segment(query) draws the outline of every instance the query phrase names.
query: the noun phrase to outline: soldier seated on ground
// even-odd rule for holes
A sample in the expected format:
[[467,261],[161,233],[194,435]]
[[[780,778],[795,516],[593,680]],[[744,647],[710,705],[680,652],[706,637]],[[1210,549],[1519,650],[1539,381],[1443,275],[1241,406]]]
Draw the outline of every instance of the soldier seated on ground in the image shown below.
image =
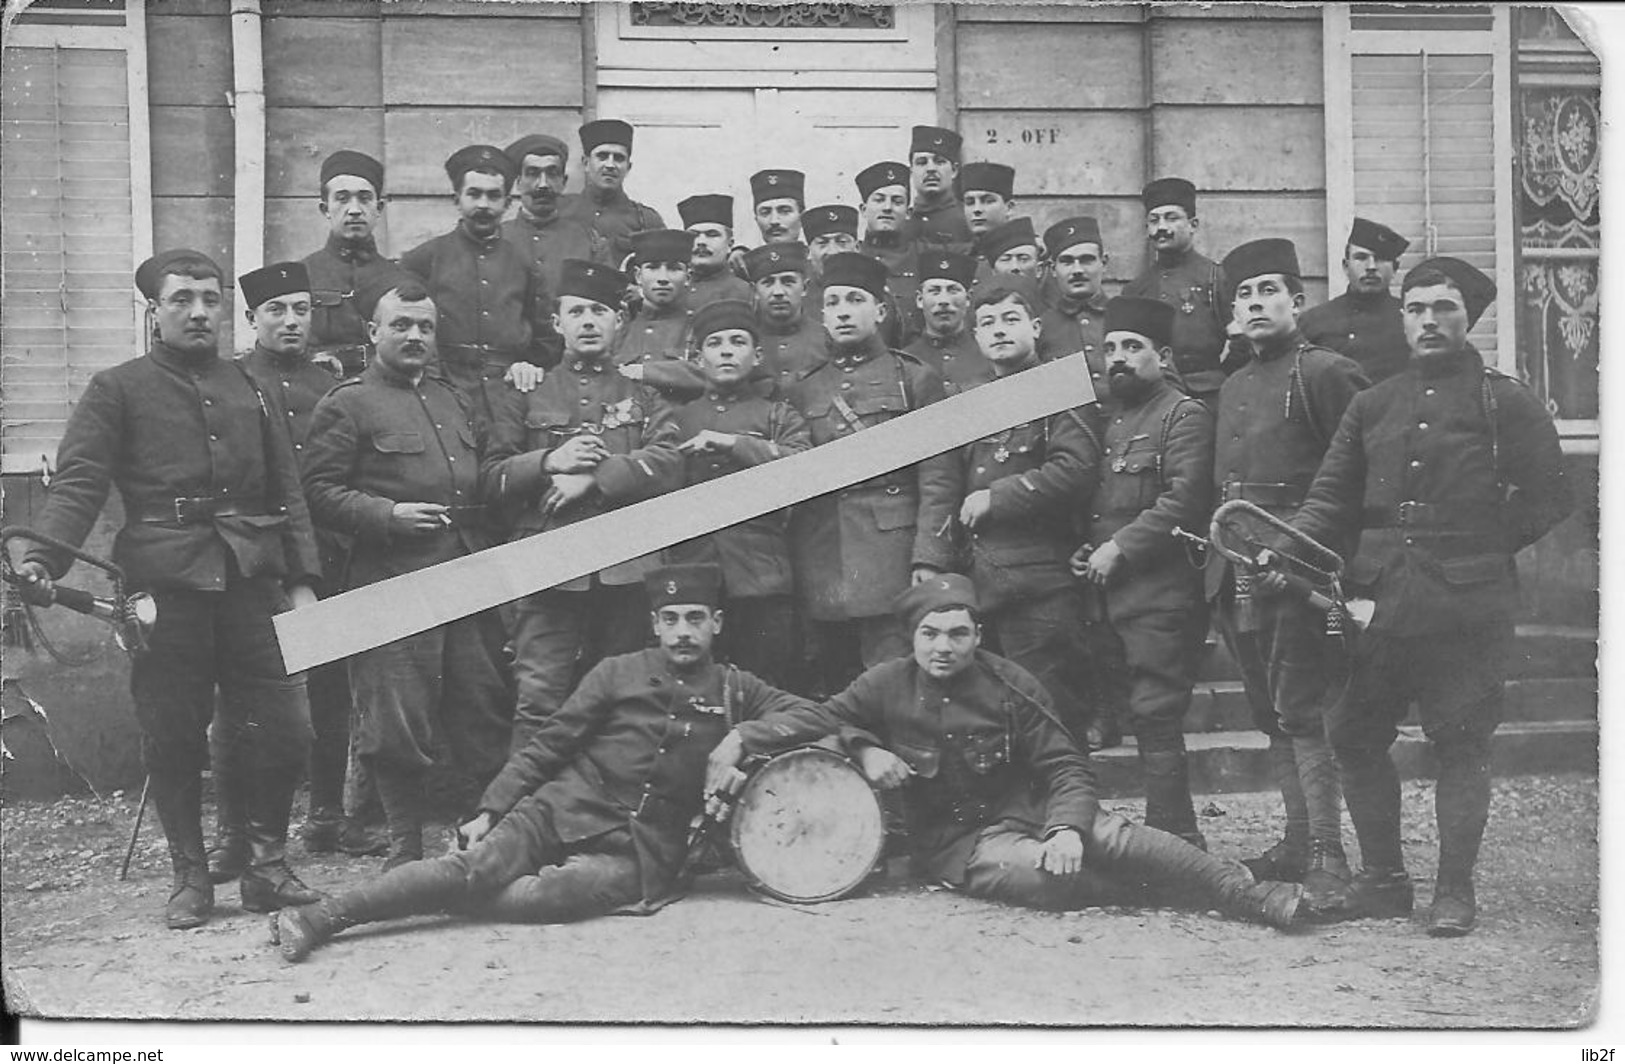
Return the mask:
[[712,646],[724,620],[719,605],[721,571],[710,564],[657,569],[645,580],[658,647],[603,660],[483,793],[477,814],[459,829],[459,850],[434,859],[406,864],[343,894],[292,910],[272,922],[272,937],[286,960],[299,961],[340,931],[359,924],[447,910],[514,922],[562,923],[617,911],[649,914],[680,896],[690,822],[700,809],[706,754],[732,722],[801,706],[800,700],[748,674],[713,662]]
[[1040,909],[1067,910],[1102,904],[1176,901],[1285,929],[1297,925],[1301,885],[1254,881],[1245,868],[1218,859],[1166,832],[1135,825],[1098,807],[1092,767],[1058,720],[1049,695],[1029,673],[1007,660],[980,650],[981,630],[976,589],[966,576],[932,576],[902,593],[897,608],[912,633],[913,655],[875,665],[827,703],[792,705],[741,724],[727,734],[711,754],[705,789],[713,804],[738,784],[737,764],[745,755],[769,753],[839,734],[872,784],[887,790],[902,787],[915,873],[971,895]]

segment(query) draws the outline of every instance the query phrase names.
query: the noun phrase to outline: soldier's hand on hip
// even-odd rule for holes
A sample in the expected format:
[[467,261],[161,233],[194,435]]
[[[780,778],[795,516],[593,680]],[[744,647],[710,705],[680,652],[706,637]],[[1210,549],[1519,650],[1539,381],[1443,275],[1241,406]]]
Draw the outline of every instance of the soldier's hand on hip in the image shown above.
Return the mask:
[[1054,875],[1073,875],[1080,871],[1082,866],[1083,842],[1081,835],[1073,828],[1063,828],[1044,841],[1038,861],[1038,868]]
[[608,455],[607,449],[600,438],[594,435],[579,435],[570,438],[547,454],[543,464],[545,472],[556,476],[561,475],[588,473]]
[[404,536],[411,537],[427,535],[450,526],[449,508],[441,504],[414,502],[401,502],[394,504],[389,521],[389,531],[392,536]]
[[494,826],[496,818],[488,811],[482,811],[472,819],[460,826],[457,830],[457,841],[459,850],[467,850],[476,844],[488,834]]
[[15,568],[19,581],[18,587],[24,600],[34,605],[47,606],[51,604],[54,594],[54,582],[49,572],[43,564],[37,561],[28,560],[18,564]]
[[980,522],[991,514],[991,492],[987,489],[981,489],[971,493],[965,498],[959,513],[959,520],[966,528],[975,529]]
[[529,362],[517,361],[509,366],[503,379],[521,393],[527,393],[535,389],[542,381],[545,375],[542,368]]
[[857,756],[860,767],[871,784],[883,790],[890,790],[902,786],[914,772],[907,763],[890,751],[878,746],[866,746],[860,750]]

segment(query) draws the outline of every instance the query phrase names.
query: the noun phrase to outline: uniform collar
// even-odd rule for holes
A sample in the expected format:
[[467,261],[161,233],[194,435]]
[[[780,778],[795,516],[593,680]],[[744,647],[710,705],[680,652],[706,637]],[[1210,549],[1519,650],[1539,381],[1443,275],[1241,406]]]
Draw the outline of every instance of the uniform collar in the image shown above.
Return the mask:
[[801,332],[806,324],[807,320],[804,313],[788,323],[781,323],[773,321],[763,316],[759,316],[759,321],[764,331],[771,335],[782,336],[789,336]]
[[488,238],[480,238],[471,233],[460,219],[454,231],[466,242],[473,246],[482,250],[490,250],[496,247],[503,239],[500,227]]
[[[416,383],[407,375],[389,366],[380,359],[373,359],[362,372],[364,378],[380,382],[392,387],[415,390],[422,382],[421,378]],[[424,374],[425,378],[430,371],[426,369]]]
[[889,250],[902,248],[904,244],[903,235],[900,231],[894,230],[892,231],[866,232],[862,243],[870,247]]
[[594,186],[588,186],[586,194],[590,201],[600,207],[629,203],[630,199],[622,186],[611,190],[604,190]]
[[1297,352],[1307,346],[1307,341],[1300,331],[1295,330],[1283,345],[1270,351],[1266,351],[1255,344],[1250,344],[1254,359],[1261,363],[1270,362]]
[[1422,378],[1435,379],[1471,372],[1482,372],[1484,368],[1482,357],[1470,343],[1462,351],[1449,355],[1419,356],[1412,355],[1410,361]]
[[608,351],[594,358],[578,355],[566,354],[568,368],[573,372],[582,373],[605,373],[613,363]]
[[932,334],[929,330],[924,331],[921,335],[931,347],[940,349],[958,346],[967,335],[969,330],[962,326],[957,332],[943,336]]
[[156,362],[167,367],[189,371],[200,369],[212,363],[220,361],[217,351],[213,350],[199,354],[182,353],[171,348],[161,340],[154,340],[150,352]]
[[1104,293],[1098,291],[1092,295],[1080,301],[1064,293],[1060,296],[1056,304],[1056,309],[1065,316],[1074,319],[1086,309],[1100,315],[1104,313],[1105,306],[1108,300]]
[[1165,263],[1153,253],[1153,264],[1156,269],[1162,271],[1170,271],[1177,270],[1198,261],[1201,257],[1193,247],[1187,249],[1172,260]]
[[866,363],[888,350],[878,335],[869,338],[862,346],[855,349],[848,349],[832,346],[831,353],[831,362],[840,367],[854,366]]
[[518,214],[518,218],[534,228],[545,229],[559,220],[560,214],[556,205],[553,213],[544,218],[535,214],[521,201]]
[[359,265],[366,265],[379,258],[376,241],[371,235],[357,240],[349,240],[330,232],[325,246],[330,253],[342,261]]
[[684,298],[680,298],[672,304],[660,307],[647,303],[642,304],[637,316],[641,320],[666,320],[691,315],[691,311],[686,307]]
[[284,372],[290,372],[310,363],[308,350],[296,352],[291,354],[273,351],[256,341],[252,352],[261,360],[267,362],[279,371]]
[[1141,410],[1174,390],[1172,385],[1163,377],[1153,382],[1142,399],[1132,404],[1125,402],[1109,391],[1109,380],[1107,395],[1114,401],[1122,404],[1121,408],[1124,412]]

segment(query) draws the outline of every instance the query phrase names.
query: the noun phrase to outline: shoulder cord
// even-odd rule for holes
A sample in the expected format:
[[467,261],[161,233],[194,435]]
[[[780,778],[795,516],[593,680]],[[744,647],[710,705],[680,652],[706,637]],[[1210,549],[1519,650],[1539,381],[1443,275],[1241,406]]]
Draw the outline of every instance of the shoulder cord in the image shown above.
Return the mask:
[[738,679],[738,666],[730,663],[726,669],[723,682],[723,698],[726,723],[730,732],[739,722],[737,718],[734,695],[734,687]]
[[1300,346],[1294,356],[1294,362],[1290,375],[1285,397],[1284,418],[1289,422],[1292,418],[1293,396],[1297,395],[1304,411],[1305,422],[1317,440],[1324,447],[1330,445],[1330,437],[1319,423],[1309,401],[1302,371],[1302,359],[1304,347]]
[[235,358],[231,360],[256,396],[261,413],[262,461],[265,467],[266,481],[264,487],[265,497],[263,501],[269,511],[279,508],[273,501],[273,493],[276,487],[278,465],[275,460],[275,449],[269,436],[271,416],[268,404],[260,387],[242,360]]
[[1487,421],[1491,451],[1493,473],[1496,481],[1498,493],[1504,498],[1506,494],[1506,483],[1501,464],[1499,446],[1498,417],[1498,403],[1494,395],[1492,374],[1486,366],[1481,382],[1481,404]]

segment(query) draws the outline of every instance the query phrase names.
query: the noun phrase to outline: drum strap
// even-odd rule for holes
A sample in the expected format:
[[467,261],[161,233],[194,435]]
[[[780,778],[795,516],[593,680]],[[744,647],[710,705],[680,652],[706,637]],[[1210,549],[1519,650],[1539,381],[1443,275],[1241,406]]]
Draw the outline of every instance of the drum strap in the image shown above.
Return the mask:
[[730,731],[739,723],[735,706],[734,690],[737,683],[739,670],[737,665],[730,663],[727,667],[724,677],[723,686],[723,699],[726,723]]

